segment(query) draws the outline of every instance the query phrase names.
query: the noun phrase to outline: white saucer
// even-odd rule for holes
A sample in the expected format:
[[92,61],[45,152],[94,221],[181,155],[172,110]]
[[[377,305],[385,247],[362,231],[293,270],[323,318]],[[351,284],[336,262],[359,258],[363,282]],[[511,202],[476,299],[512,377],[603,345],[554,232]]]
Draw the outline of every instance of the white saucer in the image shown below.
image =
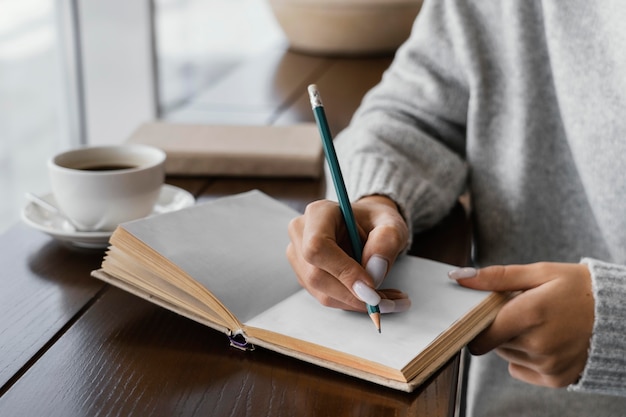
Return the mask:
[[[86,249],[102,249],[107,248],[112,231],[92,232],[78,231],[65,219],[49,212],[30,201],[24,208],[21,215],[23,221],[28,225],[47,234],[71,247]],[[150,216],[157,214],[174,211],[190,206],[196,203],[193,195],[185,190],[168,184],[162,186],[157,202]],[[40,197],[44,200],[53,204],[55,203],[54,197],[51,193]]]

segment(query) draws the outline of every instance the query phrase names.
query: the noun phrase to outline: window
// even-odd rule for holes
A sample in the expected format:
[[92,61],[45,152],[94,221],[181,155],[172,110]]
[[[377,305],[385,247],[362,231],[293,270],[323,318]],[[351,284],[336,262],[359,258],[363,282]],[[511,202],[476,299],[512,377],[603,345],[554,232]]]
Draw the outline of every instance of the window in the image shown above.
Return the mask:
[[46,172],[46,160],[57,150],[77,144],[78,138],[73,136],[72,120],[75,115],[70,115],[72,108],[67,79],[68,72],[64,70],[63,40],[66,33],[61,3],[53,0],[0,0],[0,90],[0,194],[0,232],[16,222],[25,200],[24,191],[43,193],[49,189]]

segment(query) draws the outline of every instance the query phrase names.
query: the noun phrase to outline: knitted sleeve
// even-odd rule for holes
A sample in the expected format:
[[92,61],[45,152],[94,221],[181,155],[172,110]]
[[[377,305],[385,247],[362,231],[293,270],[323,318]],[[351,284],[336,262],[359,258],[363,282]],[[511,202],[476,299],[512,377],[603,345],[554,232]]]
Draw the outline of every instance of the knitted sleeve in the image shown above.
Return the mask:
[[594,259],[586,258],[581,261],[587,265],[591,273],[595,303],[595,318],[589,353],[588,361],[579,381],[568,388],[573,391],[626,396],[626,266],[607,263]]

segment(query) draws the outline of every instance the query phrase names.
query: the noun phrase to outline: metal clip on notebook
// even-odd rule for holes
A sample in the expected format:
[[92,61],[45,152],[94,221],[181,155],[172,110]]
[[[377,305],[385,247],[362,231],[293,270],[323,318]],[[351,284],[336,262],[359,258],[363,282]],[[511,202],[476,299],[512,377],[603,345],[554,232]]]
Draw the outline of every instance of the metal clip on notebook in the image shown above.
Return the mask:
[[243,351],[251,351],[255,350],[255,346],[248,342],[242,330],[241,329],[234,332],[235,333],[231,332],[227,335],[229,339],[230,345],[232,347],[239,349]]

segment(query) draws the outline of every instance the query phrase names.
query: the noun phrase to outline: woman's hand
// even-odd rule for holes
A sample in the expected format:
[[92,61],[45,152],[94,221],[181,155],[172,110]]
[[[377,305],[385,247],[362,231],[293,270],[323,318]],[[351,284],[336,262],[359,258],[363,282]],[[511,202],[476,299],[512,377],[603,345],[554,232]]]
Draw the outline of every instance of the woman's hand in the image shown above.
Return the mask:
[[405,293],[395,290],[374,291],[382,282],[392,264],[408,243],[408,228],[393,201],[383,196],[367,196],[353,203],[353,212],[362,237],[365,243],[363,250],[363,260],[365,269],[350,257],[351,249],[343,218],[337,203],[325,200],[316,201],[308,205],[303,215],[296,218],[289,224],[289,233],[291,241],[287,249],[287,256],[302,286],[308,290],[322,305],[349,310],[365,311],[365,302],[371,305],[378,305],[382,313],[404,311],[411,305]]
[[491,325],[470,343],[469,347],[472,354],[483,354],[495,348],[497,353],[509,363],[509,372],[513,377],[533,384],[551,387],[562,387],[576,382],[585,367],[594,323],[594,301],[589,270],[585,264],[537,263],[529,265],[493,266],[477,270],[466,268],[450,272],[450,277],[457,280],[463,286],[475,289],[497,291],[522,291],[502,308]]

